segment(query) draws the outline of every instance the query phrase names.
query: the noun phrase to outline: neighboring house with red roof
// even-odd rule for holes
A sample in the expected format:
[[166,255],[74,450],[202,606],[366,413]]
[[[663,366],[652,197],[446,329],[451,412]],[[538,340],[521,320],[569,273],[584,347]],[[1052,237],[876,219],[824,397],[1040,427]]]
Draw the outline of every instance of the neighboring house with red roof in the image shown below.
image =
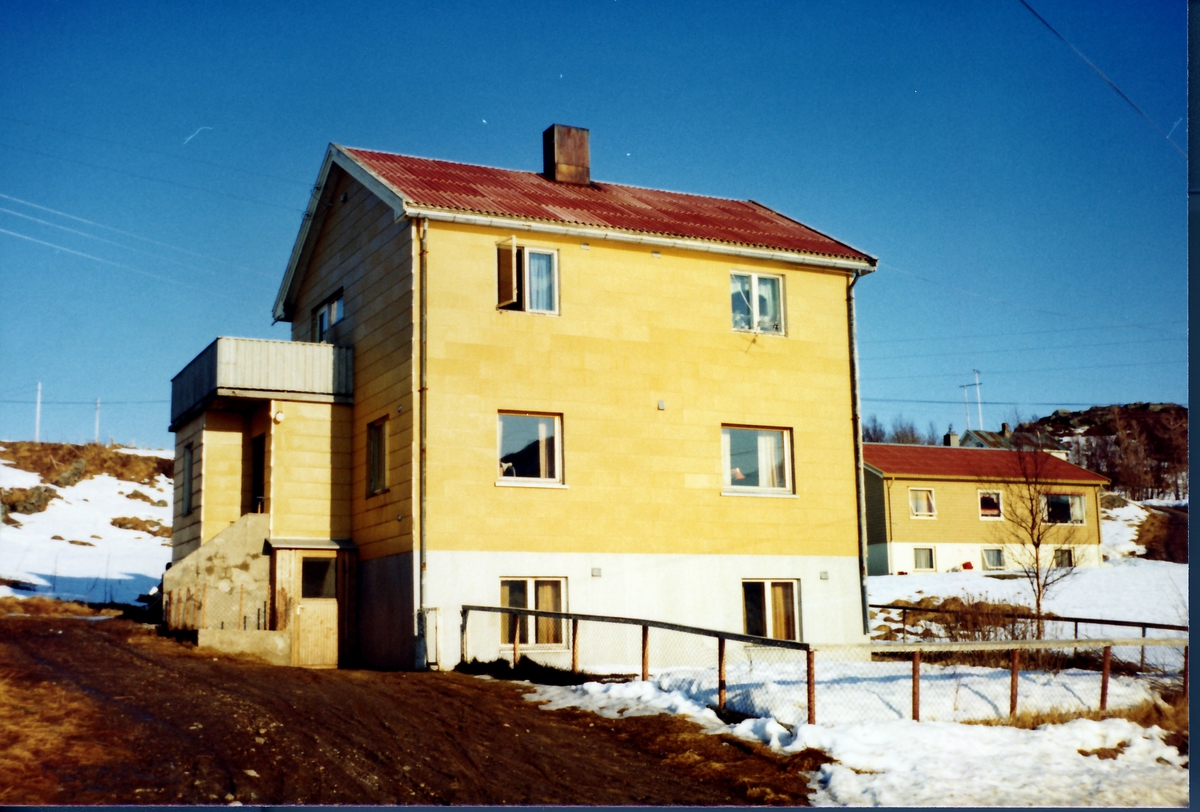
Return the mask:
[[[252,512],[267,514],[273,573],[269,629],[291,633],[294,664],[361,663],[378,668],[451,667],[459,660],[459,608],[474,604],[631,616],[810,642],[865,642],[864,542],[858,522],[851,320],[854,282],[875,269],[875,258],[757,203],[593,182],[586,130],[554,125],[543,134],[543,173],[500,169],[329,145],[276,300],[273,316],[292,325],[292,342],[218,341],[175,379],[172,413],[179,471],[175,533],[177,567],[224,538]],[[521,652],[552,664],[571,662],[563,624],[541,620],[521,627]],[[469,656],[489,660],[509,652],[511,630],[491,614],[494,629],[469,634]],[[299,629],[336,628],[336,644],[310,645]]]
[[868,566],[871,575],[968,570],[1013,570],[1032,560],[1027,549],[1022,549],[1020,525],[1028,523],[1028,505],[1040,504],[1040,520],[1049,526],[1048,540],[1043,550],[1044,561],[1077,566],[1100,565],[1100,491],[1108,479],[1045,452],[958,447],[949,434],[943,446],[867,443],[863,446],[868,539]]
[[1013,432],[1008,423],[1002,423],[1001,431],[995,432],[973,429],[968,429],[959,439],[959,446],[970,448],[986,448],[1010,450],[1019,449],[1044,451],[1062,460],[1068,460],[1069,451],[1059,440],[1044,432],[1035,433]]

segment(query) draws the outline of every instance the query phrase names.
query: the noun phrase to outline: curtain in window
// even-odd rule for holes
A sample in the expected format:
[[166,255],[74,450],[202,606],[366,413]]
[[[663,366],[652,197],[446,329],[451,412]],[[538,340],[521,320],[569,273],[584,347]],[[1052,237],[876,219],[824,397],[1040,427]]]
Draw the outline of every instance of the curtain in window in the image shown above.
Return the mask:
[[779,432],[758,432],[757,440],[759,483],[760,487],[779,488],[785,487],[786,483],[784,479],[782,437]]
[[934,511],[932,491],[926,490],[910,490],[910,501],[911,509],[914,515],[927,515],[932,516]]
[[[1072,495],[1069,497],[1070,503],[1070,521],[1073,523],[1084,523],[1084,504],[1082,495]],[[1070,555],[1069,549],[1066,554]]]
[[733,328],[747,330],[752,329],[751,284],[751,276],[735,274],[731,276],[731,293]]
[[[516,608],[528,608],[527,583],[524,579],[501,580],[501,606]],[[525,622],[525,618],[512,615],[503,615],[501,622],[501,644],[511,644],[513,640],[513,634],[516,629],[520,628],[520,643],[527,643],[527,626]]]
[[[536,609],[546,611],[562,611],[561,590],[562,582],[555,580],[537,580],[535,584]],[[536,618],[536,644],[561,644],[563,640],[562,620],[553,618]]]
[[550,419],[539,419],[537,427],[538,439],[539,474],[540,478],[549,479],[554,478],[553,464],[554,460],[552,428]]
[[530,251],[527,255],[529,286],[528,309],[540,311],[554,311],[554,289],[553,256],[545,253],[537,253]]
[[984,563],[987,568],[992,569],[1002,569],[1004,565],[1003,551],[999,549],[985,549],[983,552]]
[[791,640],[796,638],[794,606],[794,585],[790,582],[773,582],[771,586],[772,631],[771,636],[775,638]]
[[768,277],[758,277],[757,283],[758,289],[758,329],[767,332],[777,333],[782,331],[780,284],[780,279]]

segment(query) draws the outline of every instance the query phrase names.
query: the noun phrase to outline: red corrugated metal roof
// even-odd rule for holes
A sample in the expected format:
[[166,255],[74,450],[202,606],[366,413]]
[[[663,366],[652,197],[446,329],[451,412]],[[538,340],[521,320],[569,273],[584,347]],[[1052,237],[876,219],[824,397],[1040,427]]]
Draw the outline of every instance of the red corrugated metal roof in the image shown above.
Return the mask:
[[342,147],[343,151],[377,176],[407,201],[419,206],[505,217],[515,217],[706,240],[872,261],[868,255],[754,202],[725,199],[596,182],[586,186],[555,182],[538,174]]
[[[940,477],[975,479],[1023,479],[1018,452],[1002,450],[957,447],[872,443],[863,443],[864,459],[867,464],[889,476]],[[1108,481],[1105,477],[1043,452],[1038,452],[1039,478],[1050,481],[1064,481],[1102,484]]]

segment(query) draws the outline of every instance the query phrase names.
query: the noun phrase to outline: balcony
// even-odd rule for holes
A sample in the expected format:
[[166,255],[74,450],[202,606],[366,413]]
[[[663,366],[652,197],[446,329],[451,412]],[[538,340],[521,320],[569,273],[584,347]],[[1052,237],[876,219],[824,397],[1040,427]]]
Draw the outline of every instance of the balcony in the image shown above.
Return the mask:
[[215,340],[172,379],[171,430],[175,430],[208,406],[216,398],[276,399],[341,403],[352,403],[353,385],[353,349],[330,344],[221,337]]

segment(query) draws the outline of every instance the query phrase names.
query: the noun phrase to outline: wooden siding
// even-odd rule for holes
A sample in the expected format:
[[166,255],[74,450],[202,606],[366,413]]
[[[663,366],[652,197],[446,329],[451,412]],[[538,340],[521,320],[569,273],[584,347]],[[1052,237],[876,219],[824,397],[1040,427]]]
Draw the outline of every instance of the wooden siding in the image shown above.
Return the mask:
[[[331,327],[325,339],[339,346],[353,347],[355,392],[350,436],[349,501],[352,520],[349,534],[358,546],[360,560],[367,560],[412,549],[414,500],[413,364],[414,342],[414,249],[409,222],[396,222],[393,210],[336,167],[329,176],[332,206],[322,222],[296,297],[292,335],[294,342],[311,341],[311,317],[314,310],[341,288],[345,311],[344,319]],[[386,418],[388,459],[387,491],[367,497],[367,424]]]
[[203,445],[204,450],[202,490],[203,494],[201,544],[206,543],[235,522],[243,515],[243,475],[246,465],[243,454],[246,417],[239,413],[213,411],[206,414]]
[[269,484],[268,511],[271,515],[271,535],[275,537],[298,538],[348,538],[350,533],[349,455],[352,407],[344,405],[272,400],[270,406],[271,414],[283,413],[283,421],[273,426],[269,443]]
[[[200,545],[203,497],[202,484],[203,456],[203,435],[206,416],[202,414],[177,430],[175,437],[175,468],[173,506],[172,561],[180,560]],[[189,443],[193,447],[192,470],[192,512],[183,515],[185,478],[183,469],[185,449]]]

